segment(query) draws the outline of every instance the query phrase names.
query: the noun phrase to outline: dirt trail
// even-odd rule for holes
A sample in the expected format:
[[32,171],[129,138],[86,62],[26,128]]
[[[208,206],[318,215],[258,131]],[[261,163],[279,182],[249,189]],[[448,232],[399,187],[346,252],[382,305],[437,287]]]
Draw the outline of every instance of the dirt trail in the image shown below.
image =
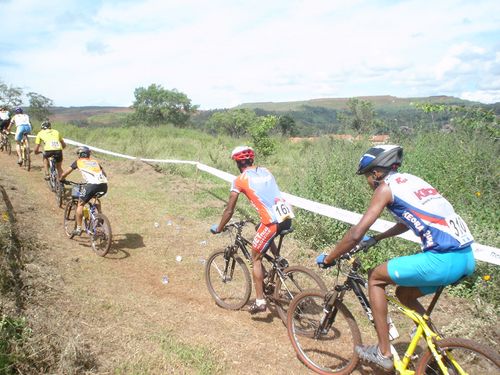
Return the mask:
[[[170,343],[206,348],[218,365],[219,372],[233,374],[275,374],[282,373],[301,374],[309,372],[295,357],[283,325],[275,313],[254,318],[245,311],[226,311],[216,306],[207,292],[203,277],[203,266],[199,259],[227,243],[228,239],[221,236],[210,236],[208,230],[210,223],[190,215],[196,207],[196,188],[193,181],[174,175],[165,176],[156,172],[150,166],[128,161],[103,161],[104,166],[109,175],[110,183],[109,193],[103,200],[103,210],[110,219],[114,235],[113,252],[103,259],[92,252],[87,236],[71,240],[65,236],[63,228],[63,210],[58,208],[42,177],[41,158],[36,156],[31,172],[27,172],[15,165],[15,157],[0,153],[0,184],[4,186],[12,202],[21,229],[30,231],[39,242],[46,245],[41,249],[42,263],[34,261],[26,265],[28,277],[45,280],[33,286],[32,294],[41,296],[41,305],[25,307],[27,314],[51,327],[57,340],[91,358],[88,373],[108,374],[197,373],[202,371],[179,359],[179,355],[167,354]],[[214,199],[213,205],[222,211],[224,203]],[[68,179],[80,180],[79,172],[74,172]],[[168,284],[162,284],[162,276],[169,276]],[[177,255],[184,257],[180,263],[174,259]],[[71,160],[65,160],[64,167],[68,166]]]

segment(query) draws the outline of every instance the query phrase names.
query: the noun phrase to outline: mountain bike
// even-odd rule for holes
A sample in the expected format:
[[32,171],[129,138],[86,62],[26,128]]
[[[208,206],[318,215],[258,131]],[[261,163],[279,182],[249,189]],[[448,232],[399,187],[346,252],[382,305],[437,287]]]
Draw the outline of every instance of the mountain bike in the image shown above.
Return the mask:
[[[251,242],[243,237],[242,232],[244,227],[251,220],[242,220],[237,222],[230,223],[225,226],[224,231],[229,231],[234,238],[234,242],[222,250],[217,250],[210,255],[205,265],[205,279],[209,292],[219,306],[226,309],[237,310],[246,305],[250,297],[252,289],[252,281],[247,264],[252,268],[252,258],[247,247],[251,247]],[[312,288],[318,288],[326,291],[326,286],[320,277],[312,271],[302,266],[290,266],[287,260],[279,255],[284,236],[292,232],[293,228],[278,233],[279,239],[276,255],[270,250],[263,255],[262,263],[264,270],[264,295],[267,300],[274,303],[279,316],[286,325],[287,310],[290,303],[295,295],[304,290]],[[240,252],[243,258],[237,253]]]
[[[373,319],[369,302],[364,291],[367,286],[366,281],[358,272],[362,264],[355,254],[369,247],[359,245],[337,259],[337,281],[333,288],[327,292],[316,290],[305,291],[296,296],[289,307],[287,325],[288,334],[297,356],[307,367],[319,374],[350,374],[357,366],[359,359],[354,348],[362,342],[359,328],[353,314],[343,301],[345,294],[349,291],[353,291],[364,312],[373,324]],[[391,349],[394,359],[394,367],[398,374],[406,375],[423,374],[500,374],[500,355],[492,349],[471,340],[459,338],[443,338],[430,319],[430,315],[444,287],[439,287],[423,316],[403,305],[392,296],[386,295],[387,300],[396,307],[396,311],[405,315],[415,323],[416,330],[402,358],[391,344]],[[417,355],[416,350],[420,339],[424,339],[425,345],[424,352]],[[340,272],[348,276],[343,283],[339,283],[338,279]]]
[[23,133],[23,135],[21,145],[21,158],[22,162],[21,166],[22,166],[28,171],[30,171],[31,165],[30,146],[29,144],[28,133]]
[[4,151],[8,153],[8,155],[10,155],[12,151],[12,148],[10,140],[8,136],[8,133],[0,132],[0,151]]
[[64,188],[63,184],[59,181],[58,174],[56,166],[56,162],[53,156],[48,158],[49,166],[49,173],[47,183],[51,191],[55,193],[56,201],[58,207],[62,207],[63,200]]
[[[100,203],[99,199],[106,193],[97,193],[84,207],[83,212],[82,231],[86,233],[90,239],[92,248],[97,255],[104,256],[108,253],[112,242],[112,234],[110,222],[106,216],[99,211]],[[75,236],[74,231],[77,225],[76,220],[76,212],[81,191],[83,184],[70,181],[64,181],[64,184],[73,186],[71,194],[71,200],[66,204],[64,212],[64,227],[66,235],[71,239]]]

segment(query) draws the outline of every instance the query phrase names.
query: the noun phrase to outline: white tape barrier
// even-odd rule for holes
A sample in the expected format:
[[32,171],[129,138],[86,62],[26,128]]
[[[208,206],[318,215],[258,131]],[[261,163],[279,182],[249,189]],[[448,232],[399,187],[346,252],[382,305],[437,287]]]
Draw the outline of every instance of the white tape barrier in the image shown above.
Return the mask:
[[[315,213],[354,225],[358,223],[362,215],[338,208],[320,203],[286,193],[283,193],[284,198],[293,206]],[[86,146],[97,152],[133,160],[156,163],[171,163],[195,165],[198,169],[213,175],[228,182],[232,182],[235,176],[198,162],[167,159],[163,160],[153,159],[138,158],[105,150],[67,139],[65,139],[65,143],[77,146]],[[497,265],[500,265],[500,249],[485,245],[475,243],[472,245],[474,253],[476,259]],[[392,227],[395,223],[381,219],[378,219],[370,229],[379,232],[383,232]],[[420,239],[410,231],[408,231],[398,236],[407,240],[420,244]]]

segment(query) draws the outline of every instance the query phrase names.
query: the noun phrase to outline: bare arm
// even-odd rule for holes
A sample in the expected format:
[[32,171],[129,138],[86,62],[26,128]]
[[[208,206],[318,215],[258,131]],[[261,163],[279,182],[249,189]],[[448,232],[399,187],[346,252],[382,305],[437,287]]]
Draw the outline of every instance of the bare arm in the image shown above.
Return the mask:
[[65,171],[63,173],[60,177],[60,180],[64,180],[73,170],[73,168],[69,167],[71,168],[69,168]]
[[375,191],[369,206],[366,212],[358,223],[349,229],[340,241],[338,242],[325,259],[325,263],[328,264],[343,254],[350,250],[360,242],[365,234],[381,214],[384,209],[392,200],[392,194],[389,186],[384,183],[382,183]]
[[66,148],[66,144],[63,138],[61,138],[60,142],[63,149]]
[[222,217],[217,229],[217,232],[221,232],[226,224],[228,223],[232,216],[234,212],[235,208],[239,195],[237,192],[232,191],[225,209],[222,215]]

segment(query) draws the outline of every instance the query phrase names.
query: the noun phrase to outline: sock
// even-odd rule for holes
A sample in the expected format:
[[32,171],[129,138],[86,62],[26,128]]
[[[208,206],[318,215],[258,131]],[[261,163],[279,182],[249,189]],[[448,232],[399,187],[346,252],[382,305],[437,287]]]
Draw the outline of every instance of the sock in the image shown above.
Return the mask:
[[264,299],[256,299],[255,301],[257,306],[261,306],[266,304],[266,300]]

